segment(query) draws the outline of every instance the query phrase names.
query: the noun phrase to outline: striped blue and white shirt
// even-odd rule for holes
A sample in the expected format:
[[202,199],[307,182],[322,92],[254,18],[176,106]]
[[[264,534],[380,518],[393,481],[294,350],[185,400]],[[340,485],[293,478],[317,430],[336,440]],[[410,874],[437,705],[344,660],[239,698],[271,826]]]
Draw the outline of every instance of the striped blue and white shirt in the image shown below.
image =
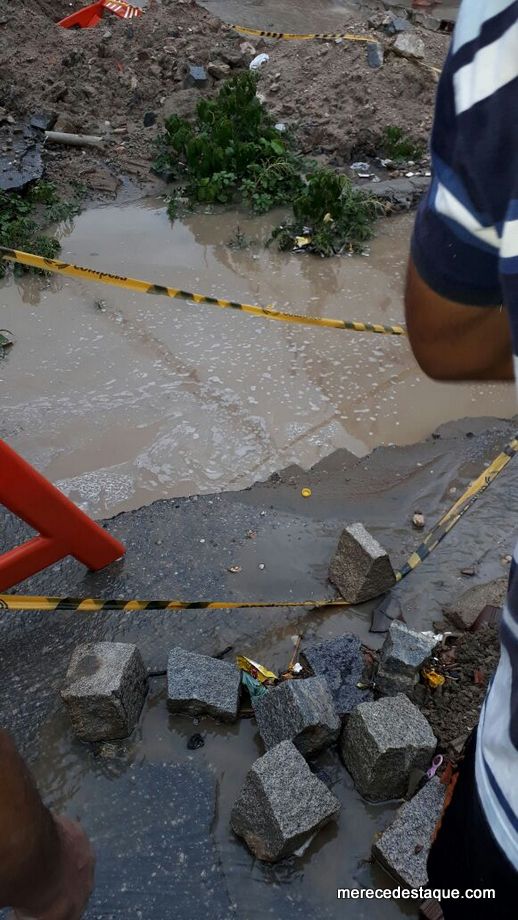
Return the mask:
[[[432,141],[433,182],[418,212],[412,243],[412,254],[419,273],[434,291],[451,300],[480,307],[504,304],[508,310],[518,380],[518,2],[507,0],[463,0],[454,32],[450,52],[439,83]],[[476,778],[480,799],[492,833],[514,867],[518,870],[518,549],[511,567],[509,591],[501,628],[501,657],[482,711],[477,735]]]

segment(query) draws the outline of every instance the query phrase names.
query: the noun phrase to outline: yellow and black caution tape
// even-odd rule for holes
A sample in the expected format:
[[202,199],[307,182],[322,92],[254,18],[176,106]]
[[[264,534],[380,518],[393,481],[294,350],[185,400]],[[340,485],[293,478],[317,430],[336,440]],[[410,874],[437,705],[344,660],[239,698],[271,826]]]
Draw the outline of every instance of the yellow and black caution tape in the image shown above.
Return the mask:
[[[371,44],[379,44],[379,40],[373,35],[362,35],[351,33],[307,33],[301,34],[270,31],[253,29],[235,24],[230,27],[240,34],[253,37],[261,37],[291,41],[323,40],[332,41],[340,40],[352,42],[361,42]],[[434,73],[440,75],[441,69],[415,58],[411,58],[413,63]]]
[[[207,601],[112,599],[0,594],[0,609],[15,611],[19,610],[96,612],[104,610],[113,610],[123,612],[135,612],[153,609],[163,610],[236,609],[254,608],[263,609],[284,607],[297,608],[345,607],[351,605],[342,598],[295,601],[264,602],[248,601]],[[396,574],[396,580],[400,581],[417,567],[433,551],[446,535],[503,470],[518,451],[518,435],[502,451],[480,476],[473,480],[463,494],[435,525],[420,545]]]
[[398,582],[419,565],[436,547],[457,522],[469,509],[477,499],[490,485],[518,452],[518,437],[517,435],[478,477],[472,481],[464,493],[434,526],[417,549],[412,554],[402,568],[395,574]]
[[228,308],[249,314],[282,322],[328,328],[402,336],[406,334],[406,328],[397,324],[391,325],[309,316],[282,312],[273,308],[247,304],[186,291],[150,282],[82,267],[71,263],[44,257],[18,250],[0,247],[0,260],[10,261],[47,271],[147,294],[158,295],[190,301],[199,304],[204,303],[224,309]]
[[254,29],[234,24],[230,27],[239,34],[256,37],[262,37],[283,40],[293,41],[316,40],[341,40],[356,42],[374,43],[377,40],[372,36],[349,33],[306,33],[302,34]]

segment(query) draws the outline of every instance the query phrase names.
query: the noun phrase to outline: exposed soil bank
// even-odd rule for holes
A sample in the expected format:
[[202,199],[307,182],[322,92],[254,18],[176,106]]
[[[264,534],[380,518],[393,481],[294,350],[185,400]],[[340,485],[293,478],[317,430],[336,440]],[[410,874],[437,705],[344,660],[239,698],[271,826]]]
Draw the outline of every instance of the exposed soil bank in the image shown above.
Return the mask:
[[[252,56],[239,50],[244,38],[192,1],[172,0],[151,3],[141,18],[127,22],[107,13],[98,28],[69,31],[58,27],[55,22],[72,8],[66,0],[43,3],[30,0],[21,6],[0,0],[0,80],[2,90],[0,117],[17,119],[40,112],[50,116],[57,129],[106,136],[105,150],[47,146],[46,175],[63,187],[73,180],[83,182],[94,196],[113,194],[125,176],[141,184],[157,184],[150,170],[154,140],[166,115],[193,111],[201,91],[183,86],[188,65],[230,60],[233,72],[247,66]],[[352,157],[374,152],[386,125],[397,124],[426,146],[431,122],[436,85],[435,76],[414,62],[389,52],[393,39],[367,25],[373,10],[343,10],[342,31],[367,32],[387,46],[386,63],[377,71],[367,65],[365,45],[352,43],[292,42],[253,39],[255,49],[267,48],[271,60],[261,74],[260,91],[274,115],[290,125],[301,150],[339,166],[350,162]],[[417,28],[425,46],[425,61],[441,67],[449,44],[449,36]],[[309,32],[321,28],[316,11],[310,22],[301,10],[300,29]],[[156,123],[144,128],[145,113],[156,114]],[[217,88],[218,81],[210,78],[204,93]]]

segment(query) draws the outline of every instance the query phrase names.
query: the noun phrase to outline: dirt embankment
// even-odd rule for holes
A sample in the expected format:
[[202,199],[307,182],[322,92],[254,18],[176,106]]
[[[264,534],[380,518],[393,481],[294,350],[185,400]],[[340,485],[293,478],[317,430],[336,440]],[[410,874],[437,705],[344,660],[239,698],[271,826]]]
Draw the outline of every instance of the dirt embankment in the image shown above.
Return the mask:
[[[51,116],[57,130],[104,135],[107,140],[103,151],[49,147],[45,153],[47,176],[64,186],[73,178],[82,182],[96,195],[114,192],[125,175],[142,184],[152,181],[153,142],[167,114],[192,112],[200,94],[217,90],[219,79],[209,75],[207,85],[200,89],[184,85],[189,65],[224,64],[231,73],[249,66],[251,50],[241,51],[245,39],[191,0],[152,0],[141,18],[125,22],[107,11],[97,28],[68,31],[55,25],[58,18],[82,7],[82,0],[27,0],[23,6],[0,0],[0,119],[44,112]],[[301,150],[337,167],[374,150],[386,125],[396,124],[425,144],[430,130],[436,86],[435,74],[389,50],[394,39],[367,23],[367,11],[364,20],[344,21],[344,29],[360,32],[368,31],[385,45],[385,64],[375,71],[368,66],[365,45],[343,42],[290,42],[249,39],[256,51],[267,49],[271,59],[261,73],[260,91],[274,115],[291,126]],[[440,67],[448,48],[449,36],[415,28],[425,47],[425,61]]]

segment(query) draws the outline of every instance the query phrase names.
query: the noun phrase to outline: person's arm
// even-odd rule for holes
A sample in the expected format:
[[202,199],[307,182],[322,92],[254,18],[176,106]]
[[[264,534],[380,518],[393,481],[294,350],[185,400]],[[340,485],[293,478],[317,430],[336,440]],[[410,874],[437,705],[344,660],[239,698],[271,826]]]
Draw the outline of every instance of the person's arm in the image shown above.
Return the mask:
[[417,361],[425,373],[432,378],[445,381],[478,380],[508,381],[514,378],[510,330],[507,311],[500,306],[471,306],[448,299],[435,292],[421,277],[411,257],[408,267],[405,297],[406,322],[410,343]]
[[16,918],[37,918],[43,920],[74,920],[81,917],[92,889],[94,860],[92,850],[84,833],[76,823],[64,818],[55,819],[43,803],[30,774],[9,735],[0,729],[0,907],[7,906],[14,907]]

